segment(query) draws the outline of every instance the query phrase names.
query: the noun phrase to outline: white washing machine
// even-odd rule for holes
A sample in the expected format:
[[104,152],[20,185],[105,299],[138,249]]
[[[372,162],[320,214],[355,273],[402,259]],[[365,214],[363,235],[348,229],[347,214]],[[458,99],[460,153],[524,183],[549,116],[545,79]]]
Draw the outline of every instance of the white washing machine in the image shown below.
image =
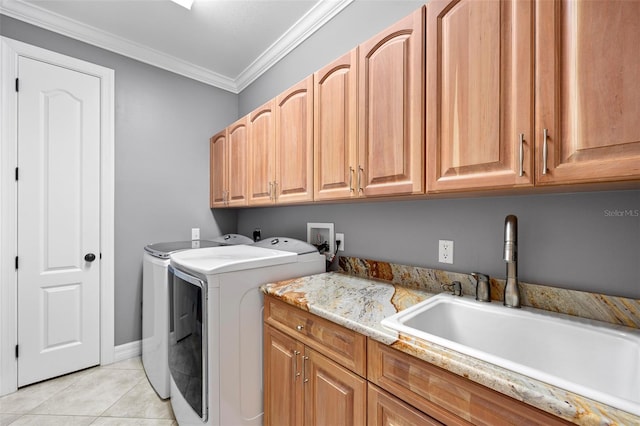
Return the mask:
[[171,404],[178,423],[182,426],[223,425],[262,425],[263,414],[262,358],[263,348],[262,330],[263,298],[258,286],[266,283],[324,272],[326,259],[310,244],[297,240],[279,237],[266,239],[248,246],[217,247],[176,253],[171,256],[170,273],[173,283],[173,296],[171,300],[175,326],[169,345],[169,365],[171,377]]
[[236,234],[227,234],[210,241],[206,240],[183,241],[159,243],[147,245],[144,249],[143,261],[142,354],[142,361],[147,376],[151,384],[159,396],[164,399],[170,397],[170,387],[168,365],[169,303],[168,278],[169,255],[183,250],[235,244],[252,244],[253,240],[245,236]]

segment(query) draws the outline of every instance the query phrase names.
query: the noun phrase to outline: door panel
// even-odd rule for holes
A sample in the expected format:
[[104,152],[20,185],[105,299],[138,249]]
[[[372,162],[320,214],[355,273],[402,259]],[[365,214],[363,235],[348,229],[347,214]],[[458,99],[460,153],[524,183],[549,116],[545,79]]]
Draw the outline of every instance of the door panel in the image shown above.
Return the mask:
[[424,87],[423,83],[424,61],[424,48],[423,7],[381,33],[359,46],[358,81],[359,89],[358,180],[359,184],[358,192],[368,196],[424,193],[424,146],[423,113]]
[[[640,30],[640,1],[556,1],[536,3],[536,77],[536,138],[536,184],[556,184],[633,179],[640,174],[640,90],[638,83]],[[546,141],[543,134],[546,128],[547,134]],[[545,141],[547,146],[545,159]]]
[[226,156],[225,158],[227,141],[226,130],[224,130],[210,138],[210,166],[211,170],[210,195],[210,207],[225,207],[225,190],[227,183]]
[[277,201],[281,203],[308,201],[313,201],[313,75],[304,80],[278,96],[276,100],[276,174],[275,184]]
[[227,205],[232,206],[242,206],[247,205],[247,150],[247,118],[243,117],[228,128],[227,155]]
[[[501,187],[528,186],[533,185],[533,91],[532,87],[533,73],[532,25],[533,3],[529,1],[506,1],[436,0],[427,7],[427,109],[426,114],[428,149],[427,192],[438,192]],[[519,140],[522,133],[522,148]]]
[[249,123],[249,144],[248,148],[249,156],[248,160],[249,190],[249,205],[264,205],[273,203],[272,193],[273,177],[275,173],[274,165],[275,157],[275,133],[274,102],[271,101],[257,109],[250,114]]
[[20,347],[18,362],[18,386],[24,385],[94,365],[99,364],[99,283],[100,261],[84,261],[85,254],[92,253],[99,259],[100,193],[100,80],[96,77],[22,57],[19,62],[20,91],[18,95],[18,164],[20,172],[18,188],[18,254],[20,262],[18,272],[18,343]]
[[314,200],[321,200],[348,198],[359,195],[355,189],[355,172],[357,165],[357,47],[314,74],[314,192]]

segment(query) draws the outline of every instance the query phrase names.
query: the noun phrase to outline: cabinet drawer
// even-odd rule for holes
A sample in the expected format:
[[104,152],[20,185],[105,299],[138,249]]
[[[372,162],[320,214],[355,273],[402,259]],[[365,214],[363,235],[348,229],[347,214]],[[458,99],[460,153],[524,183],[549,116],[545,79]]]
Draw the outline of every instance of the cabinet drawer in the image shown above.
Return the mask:
[[335,361],[363,377],[366,377],[366,337],[362,335],[303,310],[269,296],[265,296],[264,303],[264,322],[291,336],[314,349],[319,350]]
[[416,425],[441,426],[441,423],[400,400],[374,385],[369,382],[368,389],[368,420],[367,424],[370,426],[411,426]]
[[516,400],[421,360],[369,339],[368,346],[368,380],[374,383],[420,410],[448,425],[485,425],[489,426],[508,425],[569,425],[570,423]]

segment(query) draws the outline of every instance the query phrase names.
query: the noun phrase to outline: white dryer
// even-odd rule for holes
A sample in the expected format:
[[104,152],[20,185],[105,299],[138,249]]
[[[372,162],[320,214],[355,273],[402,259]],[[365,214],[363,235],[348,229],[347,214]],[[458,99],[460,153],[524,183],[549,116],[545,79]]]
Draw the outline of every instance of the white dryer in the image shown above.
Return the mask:
[[279,237],[266,239],[249,246],[217,247],[176,253],[171,256],[170,273],[173,282],[172,309],[175,327],[169,343],[169,364],[171,379],[171,402],[176,419],[181,426],[196,425],[262,425],[263,413],[262,368],[262,324],[263,298],[258,286],[266,283],[324,272],[326,259],[310,244],[297,240]]
[[143,256],[142,357],[143,366],[150,383],[160,397],[166,400],[170,395],[170,387],[168,365],[169,304],[168,287],[168,276],[169,256],[173,253],[184,250],[236,244],[252,244],[253,240],[245,236],[236,234],[226,234],[211,240],[198,240],[156,243],[145,246]]

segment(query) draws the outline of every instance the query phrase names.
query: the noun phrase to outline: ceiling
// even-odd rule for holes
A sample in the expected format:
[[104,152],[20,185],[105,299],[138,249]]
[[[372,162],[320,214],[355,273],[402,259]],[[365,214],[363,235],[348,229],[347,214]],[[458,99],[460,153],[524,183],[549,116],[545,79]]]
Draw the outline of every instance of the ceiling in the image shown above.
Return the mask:
[[0,0],[0,13],[159,67],[237,94],[354,0],[195,0],[190,11],[168,0]]

